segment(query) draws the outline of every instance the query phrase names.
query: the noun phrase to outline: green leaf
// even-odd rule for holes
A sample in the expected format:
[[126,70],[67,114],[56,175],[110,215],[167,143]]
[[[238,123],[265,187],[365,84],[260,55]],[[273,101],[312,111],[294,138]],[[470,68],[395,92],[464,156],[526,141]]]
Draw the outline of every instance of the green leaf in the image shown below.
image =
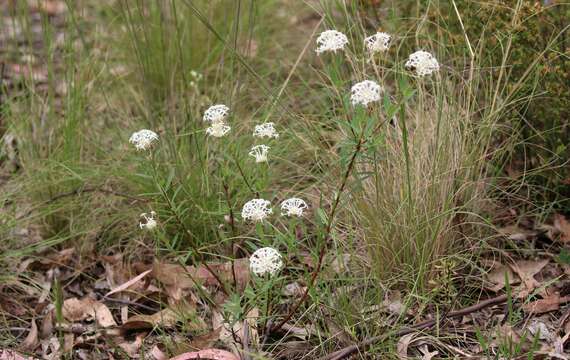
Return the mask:
[[563,264],[570,265],[570,251],[566,250],[568,249],[563,248],[560,253],[557,257],[556,260],[561,264]]

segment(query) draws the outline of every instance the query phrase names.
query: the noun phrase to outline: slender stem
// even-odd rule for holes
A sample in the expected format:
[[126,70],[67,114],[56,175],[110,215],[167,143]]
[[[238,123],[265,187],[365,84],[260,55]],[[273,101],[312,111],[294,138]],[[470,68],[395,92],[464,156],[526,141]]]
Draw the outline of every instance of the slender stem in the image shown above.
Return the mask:
[[235,226],[235,219],[233,209],[231,202],[228,185],[223,181],[223,186],[227,204],[229,209],[229,216],[230,226],[232,230],[231,245],[232,258],[231,263],[231,268],[234,288],[237,290],[237,277],[235,269],[235,261],[236,255],[235,248],[235,244],[234,240],[237,233]]
[[191,249],[210,274],[214,277],[219,284],[224,294],[229,295],[224,283],[219,276],[209,265],[205,260],[202,254],[193,240],[195,236],[186,225],[184,221],[180,217],[176,208],[172,202],[170,198],[158,180],[158,171],[156,165],[155,156],[152,152],[151,160],[153,171],[153,178],[156,185],[159,189],[163,198],[167,203],[177,222],[190,237],[191,239],[189,243]]
[[400,116],[402,124],[402,133],[404,152],[405,159],[406,165],[406,175],[407,179],[408,197],[409,203],[413,208],[412,197],[412,186],[411,182],[410,163],[410,158],[408,142],[408,134],[407,127],[405,119],[405,111],[403,103],[400,109]]
[[326,241],[329,237],[331,232],[334,219],[340,200],[341,195],[344,191],[350,175],[352,172],[357,156],[360,152],[364,143],[364,132],[362,132],[353,154],[351,158],[346,171],[344,175],[331,210],[325,231],[323,242],[319,254],[317,265],[305,290],[301,298],[291,309],[281,322],[271,328],[268,332],[274,332],[280,329],[289,321],[300,306],[307,300],[309,291],[313,287],[318,276],[321,271],[326,250]]

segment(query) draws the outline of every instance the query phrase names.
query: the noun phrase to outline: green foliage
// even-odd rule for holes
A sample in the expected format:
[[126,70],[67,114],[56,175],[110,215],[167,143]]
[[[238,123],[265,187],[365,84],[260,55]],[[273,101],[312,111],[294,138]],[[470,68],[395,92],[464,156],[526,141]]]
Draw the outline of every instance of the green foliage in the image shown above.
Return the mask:
[[[389,1],[385,1],[386,5],[391,5],[401,18],[421,19],[423,34],[437,33],[440,41],[450,48],[463,48],[465,56],[467,51],[466,36],[476,51],[479,67],[491,73],[497,80],[501,75],[500,67],[505,67],[509,80],[505,85],[505,90],[515,90],[520,100],[512,106],[510,112],[504,114],[504,120],[512,123],[514,129],[518,128],[519,145],[513,153],[515,166],[524,169],[532,168],[541,170],[528,175],[524,180],[537,189],[534,200],[550,202],[558,200],[557,206],[570,211],[568,199],[570,195],[569,170],[570,148],[566,140],[570,137],[570,93],[567,88],[570,83],[570,38],[568,34],[568,19],[570,15],[570,5],[559,2],[492,0],[478,1],[456,0],[452,1],[424,2],[407,1],[407,6],[395,5]],[[377,11],[368,1],[368,13]],[[520,77],[528,77],[529,81],[518,84]],[[503,59],[506,48],[510,48],[508,59]],[[453,7],[455,2],[461,21]]]

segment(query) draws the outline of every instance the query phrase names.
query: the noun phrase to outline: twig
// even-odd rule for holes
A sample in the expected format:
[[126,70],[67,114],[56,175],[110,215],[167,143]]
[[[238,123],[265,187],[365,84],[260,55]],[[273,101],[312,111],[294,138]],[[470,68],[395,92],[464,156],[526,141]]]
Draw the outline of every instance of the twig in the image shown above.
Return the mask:
[[487,307],[503,303],[508,299],[508,295],[503,295],[483,301],[471,306],[455,311],[450,312],[439,320],[435,319],[424,321],[411,326],[411,327],[402,329],[393,333],[384,334],[367,339],[358,344],[352,345],[321,358],[318,360],[338,360],[343,359],[358,351],[359,349],[364,348],[373,344],[384,340],[391,336],[400,337],[424,329],[430,328],[440,321],[469,314],[483,309]]
[[326,249],[326,241],[329,237],[331,232],[334,219],[341,195],[345,188],[355,163],[356,158],[360,151],[364,142],[364,137],[362,133],[351,158],[338,191],[330,213],[325,232],[322,245],[320,251],[317,265],[305,290],[301,298],[292,308],[284,318],[283,320],[276,325],[270,328],[270,333],[279,330],[283,325],[289,321],[297,310],[307,299],[309,291],[313,286],[321,270]]

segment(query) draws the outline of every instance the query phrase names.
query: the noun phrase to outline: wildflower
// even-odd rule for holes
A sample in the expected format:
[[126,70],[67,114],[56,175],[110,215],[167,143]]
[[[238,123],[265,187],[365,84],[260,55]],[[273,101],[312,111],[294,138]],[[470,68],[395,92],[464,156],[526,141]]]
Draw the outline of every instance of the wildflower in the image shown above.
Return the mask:
[[150,214],[144,213],[143,212],[140,216],[144,221],[145,222],[141,221],[139,222],[139,226],[141,229],[152,230],[157,227],[157,222],[155,218],[156,214],[156,212],[151,210]]
[[251,255],[250,259],[250,270],[258,276],[262,276],[266,274],[273,275],[277,273],[283,266],[283,262],[281,254],[275,249],[270,247],[265,247],[257,250]]
[[210,107],[204,112],[203,119],[206,122],[214,123],[223,122],[227,116],[229,112],[229,108],[225,105],[221,104],[217,104]]
[[132,134],[129,140],[130,143],[134,144],[137,150],[144,150],[148,149],[152,146],[155,141],[158,141],[158,135],[154,132],[150,130],[144,129]]
[[295,216],[302,217],[304,210],[308,207],[305,201],[299,198],[291,198],[286,200],[281,203],[281,215],[285,216]]
[[369,103],[381,100],[380,99],[380,94],[382,90],[381,86],[375,82],[370,80],[366,80],[361,82],[354,85],[351,89],[351,101],[353,105],[360,104],[367,107]]
[[391,35],[383,32],[379,32],[375,34],[364,39],[365,46],[370,53],[383,52],[388,50],[390,43],[391,39]]
[[195,80],[198,81],[202,80],[203,76],[202,74],[194,70],[191,70],[190,73],[191,77]]
[[428,52],[420,50],[410,55],[405,65],[406,69],[413,71],[419,76],[424,76],[429,75],[436,71],[438,71],[440,66],[438,62],[434,56]]
[[250,156],[255,157],[255,159],[256,163],[267,162],[268,152],[270,148],[270,147],[266,145],[257,145],[252,147],[250,152],[249,153]]
[[264,220],[268,216],[272,213],[271,205],[270,201],[262,199],[252,199],[243,206],[241,215],[244,220],[248,220],[256,222],[260,222]]
[[196,89],[197,91],[198,87],[198,82],[200,82],[202,80],[203,76],[202,74],[194,70],[190,70],[190,75],[192,79],[190,82],[190,86]]
[[254,131],[253,136],[262,138],[264,137],[273,138],[277,138],[280,136],[279,135],[274,127],[274,123],[272,122],[268,122],[260,125],[256,125]]
[[222,137],[226,135],[231,129],[231,127],[226,125],[223,121],[219,121],[221,122],[216,122],[212,123],[212,125],[206,129],[206,133],[211,136],[216,137]]
[[317,45],[316,53],[319,54],[323,52],[330,51],[335,52],[335,54],[337,50],[343,50],[344,46],[348,44],[348,40],[345,34],[335,30],[326,30],[319,35],[316,41]]

